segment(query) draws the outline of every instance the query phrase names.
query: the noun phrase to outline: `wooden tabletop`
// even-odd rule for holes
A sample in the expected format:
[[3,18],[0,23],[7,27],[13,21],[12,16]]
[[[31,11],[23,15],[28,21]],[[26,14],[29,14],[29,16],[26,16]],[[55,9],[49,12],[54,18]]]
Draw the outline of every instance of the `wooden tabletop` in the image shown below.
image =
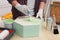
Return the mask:
[[[15,34],[14,35],[10,40],[60,40],[60,34],[54,35],[52,31],[48,31],[46,28],[46,25],[44,25],[45,24],[47,23],[43,23],[43,26],[42,32],[40,33],[39,37],[35,37],[27,38],[22,38],[19,36]],[[59,31],[60,31],[60,30],[59,29]]]

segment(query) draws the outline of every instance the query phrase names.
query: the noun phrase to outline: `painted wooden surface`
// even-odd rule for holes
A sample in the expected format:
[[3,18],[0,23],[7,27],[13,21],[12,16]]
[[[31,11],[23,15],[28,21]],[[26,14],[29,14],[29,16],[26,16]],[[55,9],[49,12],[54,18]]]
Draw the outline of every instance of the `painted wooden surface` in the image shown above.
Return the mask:
[[[43,24],[43,28],[42,32],[39,37],[35,37],[29,38],[22,38],[15,34],[14,35],[10,40],[60,40],[60,34],[54,35],[52,31],[50,31],[50,32],[46,30],[46,26],[45,23],[46,25],[45,21]],[[59,27],[59,31],[60,33],[60,29]]]
[[56,17],[56,22],[60,22],[60,2],[54,2],[52,6],[51,7],[50,13],[51,12],[50,14],[53,18],[54,13]]
[[[17,18],[13,24],[13,28],[15,29],[15,33],[22,37],[26,37],[24,38],[28,37],[32,37],[39,36],[39,31],[41,32],[42,27],[41,29],[42,25],[42,22],[44,21],[34,18],[35,17],[27,18],[29,17],[25,18],[23,17],[21,18]],[[40,29],[41,30],[39,30],[39,29]]]

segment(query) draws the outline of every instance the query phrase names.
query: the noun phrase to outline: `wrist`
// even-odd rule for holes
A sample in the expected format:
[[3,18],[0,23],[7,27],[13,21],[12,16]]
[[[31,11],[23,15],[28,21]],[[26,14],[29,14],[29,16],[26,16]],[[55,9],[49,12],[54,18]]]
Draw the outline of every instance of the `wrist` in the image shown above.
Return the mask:
[[12,0],[12,5],[15,6],[19,3],[15,0],[13,2]]
[[39,9],[36,17],[38,18],[38,17],[42,18],[43,16],[43,9]]
[[43,9],[39,9],[38,12],[42,13],[41,12],[43,13]]
[[18,2],[15,6],[15,8],[17,8],[21,6]]

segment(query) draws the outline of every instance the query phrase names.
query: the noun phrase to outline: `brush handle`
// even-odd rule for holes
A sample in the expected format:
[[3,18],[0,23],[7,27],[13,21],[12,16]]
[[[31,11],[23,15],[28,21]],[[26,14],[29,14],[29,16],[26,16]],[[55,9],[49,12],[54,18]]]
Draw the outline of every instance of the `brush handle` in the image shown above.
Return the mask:
[[53,22],[55,26],[56,24],[56,17],[54,13],[53,18]]
[[54,22],[56,22],[56,18],[54,14],[53,17]]

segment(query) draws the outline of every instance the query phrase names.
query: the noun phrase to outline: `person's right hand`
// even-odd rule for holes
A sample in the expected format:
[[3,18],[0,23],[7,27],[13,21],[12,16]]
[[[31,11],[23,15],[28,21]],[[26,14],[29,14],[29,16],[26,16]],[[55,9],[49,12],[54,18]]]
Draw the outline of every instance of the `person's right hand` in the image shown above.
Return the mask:
[[15,5],[18,4],[17,0],[13,0],[12,3],[13,6],[17,6]]

